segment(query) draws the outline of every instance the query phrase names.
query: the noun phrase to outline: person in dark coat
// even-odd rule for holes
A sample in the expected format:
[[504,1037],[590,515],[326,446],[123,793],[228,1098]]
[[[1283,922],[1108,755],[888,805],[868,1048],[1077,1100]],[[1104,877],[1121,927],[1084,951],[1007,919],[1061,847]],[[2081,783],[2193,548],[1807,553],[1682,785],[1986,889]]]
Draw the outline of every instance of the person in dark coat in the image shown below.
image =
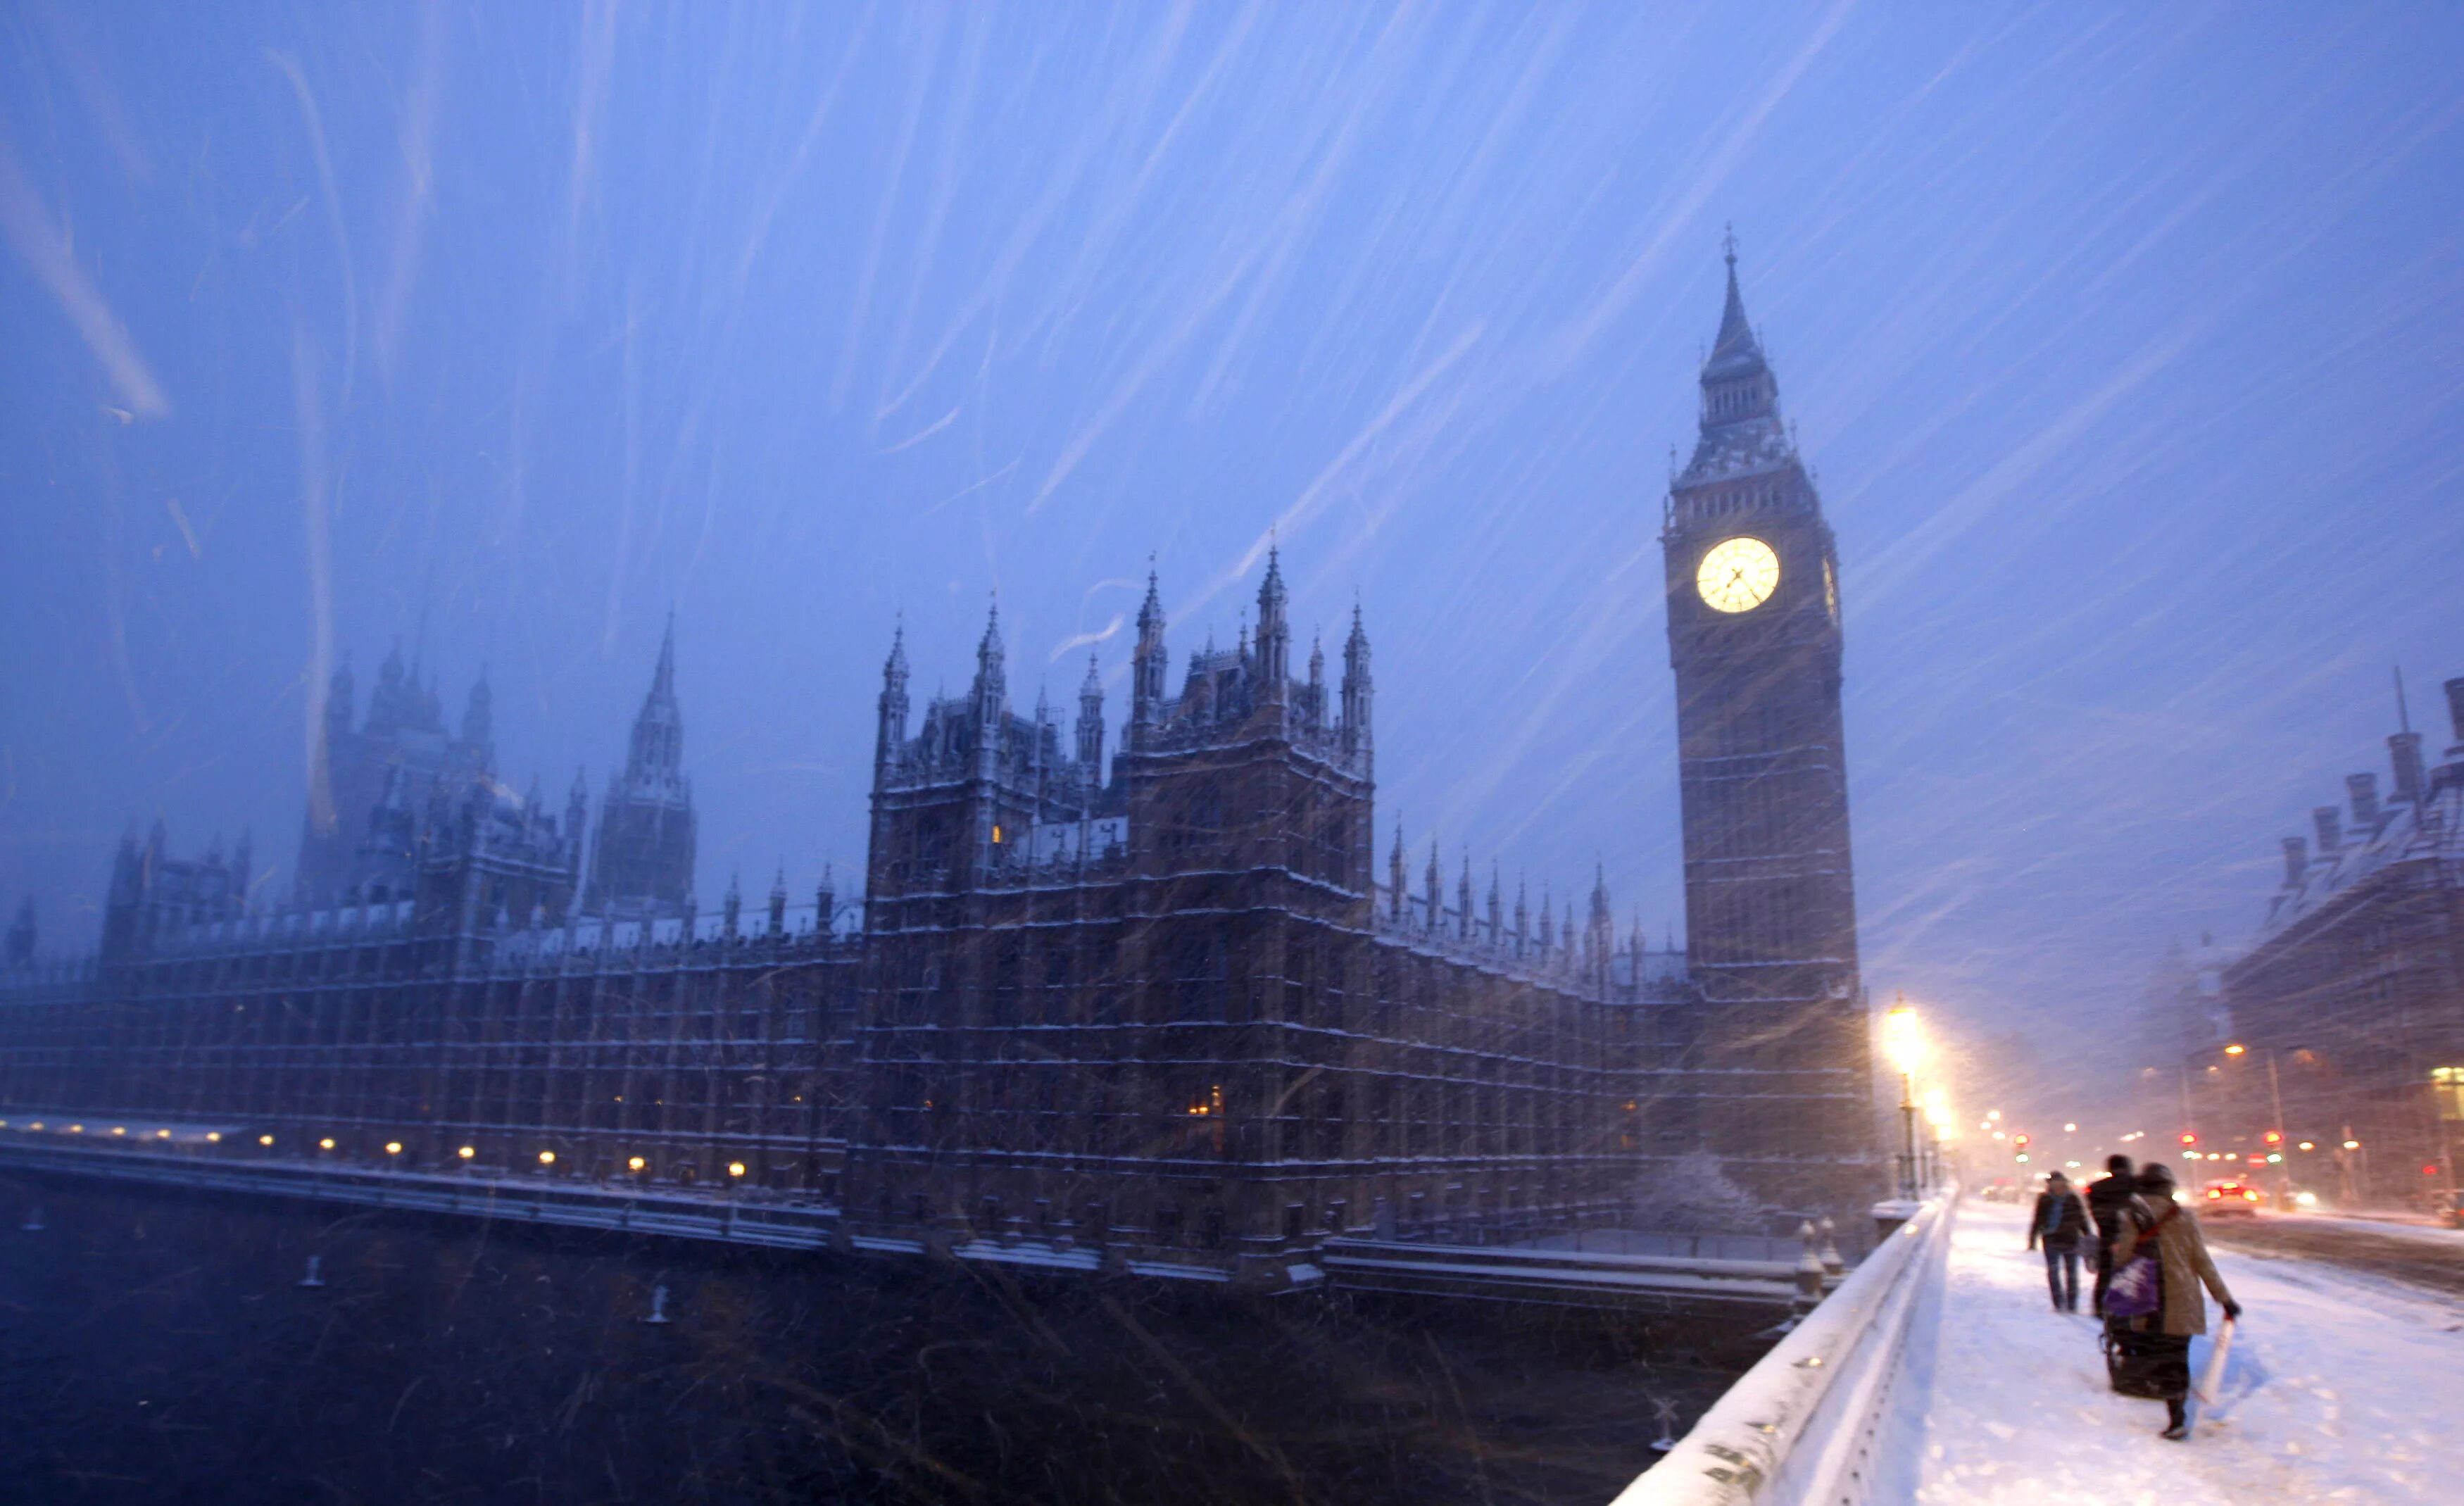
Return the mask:
[[2113,1244],[2113,1267],[2118,1273],[2142,1252],[2154,1256],[2160,1275],[2158,1310],[2142,1317],[2108,1320],[2120,1328],[2145,1387],[2128,1392],[2167,1401],[2169,1420],[2161,1436],[2179,1441],[2189,1433],[2186,1405],[2189,1383],[2189,1350],[2191,1338],[2206,1333],[2206,1314],[2201,1286],[2215,1296],[2227,1320],[2238,1319],[2241,1310],[2221,1279],[2191,1209],[2176,1202],[2171,1168],[2152,1162],[2138,1176],[2139,1194],[2124,1208],[2123,1224]]
[[2088,1211],[2062,1173],[2057,1171],[2048,1176],[2046,1187],[2036,1198],[2030,1228],[2029,1248],[2043,1248],[2053,1308],[2058,1312],[2077,1312],[2079,1293],[2079,1244],[2090,1229]]
[[2099,1318],[2103,1316],[2105,1296],[2112,1273],[2111,1245],[2123,1223],[2123,1211],[2137,1191],[2133,1164],[2127,1156],[2116,1154],[2107,1158],[2108,1175],[2089,1185],[2085,1197],[2097,1232],[2092,1309]]

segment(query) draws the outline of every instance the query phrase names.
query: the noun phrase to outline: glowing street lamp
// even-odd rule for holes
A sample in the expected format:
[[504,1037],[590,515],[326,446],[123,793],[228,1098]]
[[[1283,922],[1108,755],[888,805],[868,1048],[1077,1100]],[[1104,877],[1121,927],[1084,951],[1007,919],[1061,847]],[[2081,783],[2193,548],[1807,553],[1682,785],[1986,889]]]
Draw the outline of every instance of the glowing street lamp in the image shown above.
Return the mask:
[[1916,1131],[1916,1105],[1913,1090],[1913,1073],[1924,1058],[1924,1044],[1916,1010],[1905,1003],[1903,992],[1895,1007],[1886,1012],[1882,1030],[1884,1050],[1903,1079],[1903,1110],[1904,1147],[1902,1162],[1902,1193],[1911,1203],[1919,1197]]

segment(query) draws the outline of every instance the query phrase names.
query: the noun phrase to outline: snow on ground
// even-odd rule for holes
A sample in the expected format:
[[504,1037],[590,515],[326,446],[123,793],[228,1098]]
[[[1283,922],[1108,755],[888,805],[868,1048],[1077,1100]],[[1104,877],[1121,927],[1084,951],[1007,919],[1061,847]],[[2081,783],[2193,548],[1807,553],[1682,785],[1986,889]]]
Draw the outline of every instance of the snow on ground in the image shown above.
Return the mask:
[[[2115,1396],[2107,1386],[2095,1318],[2051,1311],[2040,1254],[2028,1251],[2023,1208],[1967,1201],[1957,1212],[1947,1279],[1918,1315],[1902,1413],[1920,1411],[1917,1500],[1928,1503],[2095,1503],[2099,1506],[2273,1506],[2277,1503],[2453,1501],[2464,1497],[2464,1428],[2456,1427],[2455,1399],[2464,1389],[2464,1305],[2402,1291],[2308,1261],[2246,1258],[2211,1244],[2225,1281],[2244,1308],[2216,1407],[2193,1406],[2194,1435],[2187,1444],[2160,1440],[2164,1405]],[[2210,1340],[2192,1345],[2193,1378],[2204,1375]],[[2210,1300],[2211,1335],[2222,1318]]]
[[2326,1226],[2355,1226],[2371,1233],[2451,1250],[2464,1256],[2464,1230],[2425,1222],[2409,1222],[2359,1214],[2326,1213],[2274,1213],[2266,1216],[2285,1221]]

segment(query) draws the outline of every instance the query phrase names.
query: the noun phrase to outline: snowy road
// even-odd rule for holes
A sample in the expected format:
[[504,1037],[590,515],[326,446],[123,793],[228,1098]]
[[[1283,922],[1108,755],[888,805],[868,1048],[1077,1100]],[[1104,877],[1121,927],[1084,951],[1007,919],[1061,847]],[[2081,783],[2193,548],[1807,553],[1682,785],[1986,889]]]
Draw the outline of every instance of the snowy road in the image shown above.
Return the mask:
[[[2452,1502],[2464,1495],[2464,1427],[2457,1427],[2456,1398],[2464,1392],[2464,1303],[2304,1260],[2254,1258],[2212,1246],[2223,1277],[2246,1310],[2216,1408],[2194,1411],[2197,1431],[2189,1444],[2161,1441],[2162,1404],[2117,1398],[2106,1386],[2095,1318],[2051,1312],[2039,1255],[2028,1251],[2021,1209],[1969,1200],[1958,1211],[1947,1280],[1918,1319],[1903,1406],[1923,1408],[1919,1500],[1930,1503],[2095,1503],[2099,1506],[2254,1506],[2319,1502]],[[2202,1373],[2208,1349],[2202,1340],[2193,1348],[2193,1374]]]

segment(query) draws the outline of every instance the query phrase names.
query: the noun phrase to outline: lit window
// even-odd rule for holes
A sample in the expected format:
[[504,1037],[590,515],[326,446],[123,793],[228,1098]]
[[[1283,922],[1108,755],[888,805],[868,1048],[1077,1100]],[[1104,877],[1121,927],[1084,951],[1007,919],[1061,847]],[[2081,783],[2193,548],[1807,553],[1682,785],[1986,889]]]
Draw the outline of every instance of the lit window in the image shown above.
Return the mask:
[[556,1153],[551,1150],[542,1150],[539,1155],[539,1162],[542,1166],[552,1165],[557,1159]]
[[457,1157],[466,1161],[471,1159],[476,1154],[473,1146],[465,1145],[457,1148]]
[[321,1138],[319,1142],[319,1149],[332,1151],[336,1146],[336,1141],[330,1138]]

